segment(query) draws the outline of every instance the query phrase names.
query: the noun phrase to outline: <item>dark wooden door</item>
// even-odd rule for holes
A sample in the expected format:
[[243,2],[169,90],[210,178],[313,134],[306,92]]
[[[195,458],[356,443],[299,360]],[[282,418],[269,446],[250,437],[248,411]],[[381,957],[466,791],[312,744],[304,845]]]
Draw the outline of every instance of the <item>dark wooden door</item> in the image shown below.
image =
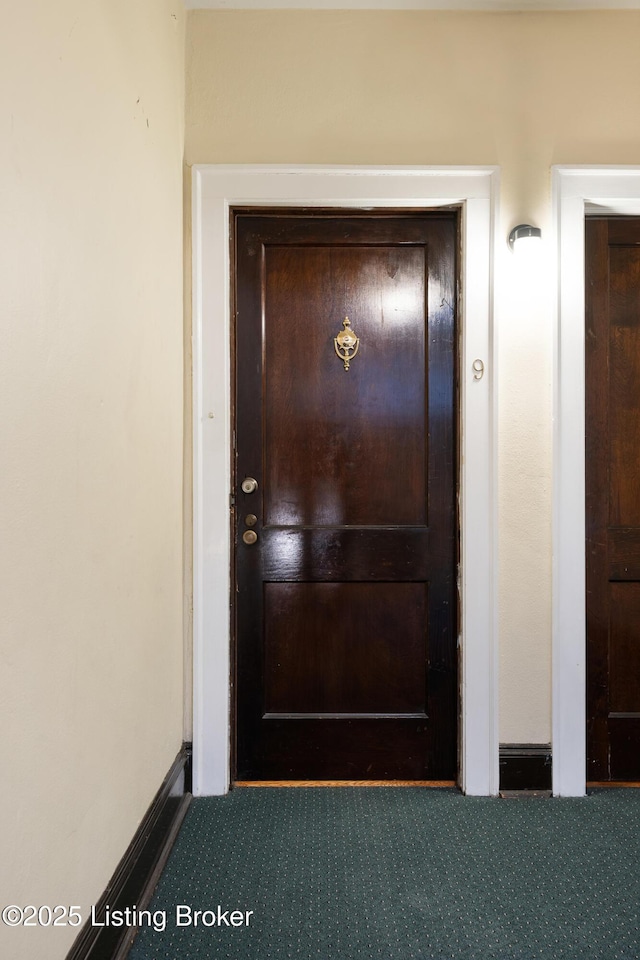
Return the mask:
[[588,219],[586,223],[586,509],[588,686],[588,780],[640,780],[640,218]]
[[[391,779],[454,778],[456,774],[456,610],[457,523],[456,512],[456,214],[418,215],[235,213],[236,406],[236,492],[237,778],[242,779]],[[348,317],[360,345],[345,367],[334,342]],[[258,481],[254,493],[241,491],[246,477]]]

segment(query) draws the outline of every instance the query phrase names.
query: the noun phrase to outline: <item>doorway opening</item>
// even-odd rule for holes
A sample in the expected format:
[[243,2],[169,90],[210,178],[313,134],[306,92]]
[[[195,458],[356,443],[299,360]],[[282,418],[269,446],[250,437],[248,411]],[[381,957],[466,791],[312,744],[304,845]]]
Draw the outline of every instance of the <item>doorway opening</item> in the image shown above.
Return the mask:
[[497,210],[497,167],[309,167],[201,165],[193,169],[193,312],[192,316],[193,382],[193,791],[196,796],[223,794],[229,789],[233,751],[230,708],[233,697],[230,675],[230,614],[232,546],[229,521],[229,505],[232,487],[229,452],[232,442],[232,397],[230,372],[231,324],[229,294],[231,285],[230,210],[262,207],[422,210],[460,206],[461,220],[459,257],[462,295],[459,301],[460,470],[459,513],[460,543],[460,612],[457,642],[460,667],[459,784],[466,795],[496,795],[498,780],[496,605],[496,464],[492,303],[492,249]]
[[557,796],[576,797],[585,795],[586,784],[587,656],[586,633],[585,412],[585,217],[589,215],[611,217],[640,215],[640,166],[558,166],[553,168],[553,203],[556,228],[558,270],[557,321],[555,340],[554,439],[554,549],[552,711],[553,793]]

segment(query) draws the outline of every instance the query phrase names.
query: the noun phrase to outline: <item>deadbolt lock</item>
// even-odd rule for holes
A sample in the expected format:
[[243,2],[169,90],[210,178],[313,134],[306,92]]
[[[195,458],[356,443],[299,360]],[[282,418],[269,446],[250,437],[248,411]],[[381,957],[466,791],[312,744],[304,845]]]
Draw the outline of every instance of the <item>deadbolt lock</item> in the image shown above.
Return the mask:
[[242,539],[244,543],[248,545],[255,544],[258,538],[256,532],[252,530],[248,530],[244,532]]
[[258,484],[254,478],[248,477],[242,481],[241,488],[245,494],[249,494],[253,493],[257,490]]
[[253,514],[248,514],[245,518],[245,524],[249,527],[254,527],[257,522],[257,516]]

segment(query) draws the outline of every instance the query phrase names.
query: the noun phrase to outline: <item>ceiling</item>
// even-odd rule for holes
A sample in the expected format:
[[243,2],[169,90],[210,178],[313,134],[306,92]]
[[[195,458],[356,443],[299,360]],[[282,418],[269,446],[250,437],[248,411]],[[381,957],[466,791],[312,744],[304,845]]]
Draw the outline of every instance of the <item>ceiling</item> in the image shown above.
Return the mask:
[[609,10],[633,10],[640,9],[640,0],[185,0],[186,9],[341,9],[428,10],[505,11],[550,11]]

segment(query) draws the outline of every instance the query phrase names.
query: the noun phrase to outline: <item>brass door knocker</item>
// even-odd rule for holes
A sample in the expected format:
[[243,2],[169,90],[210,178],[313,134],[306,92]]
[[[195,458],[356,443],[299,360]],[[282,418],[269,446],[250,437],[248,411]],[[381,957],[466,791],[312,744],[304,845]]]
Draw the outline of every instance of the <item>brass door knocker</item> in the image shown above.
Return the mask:
[[349,370],[350,362],[355,356],[358,351],[360,341],[351,327],[349,318],[345,317],[343,324],[344,329],[340,331],[334,341],[335,350],[337,355],[344,363],[344,367],[345,371]]

